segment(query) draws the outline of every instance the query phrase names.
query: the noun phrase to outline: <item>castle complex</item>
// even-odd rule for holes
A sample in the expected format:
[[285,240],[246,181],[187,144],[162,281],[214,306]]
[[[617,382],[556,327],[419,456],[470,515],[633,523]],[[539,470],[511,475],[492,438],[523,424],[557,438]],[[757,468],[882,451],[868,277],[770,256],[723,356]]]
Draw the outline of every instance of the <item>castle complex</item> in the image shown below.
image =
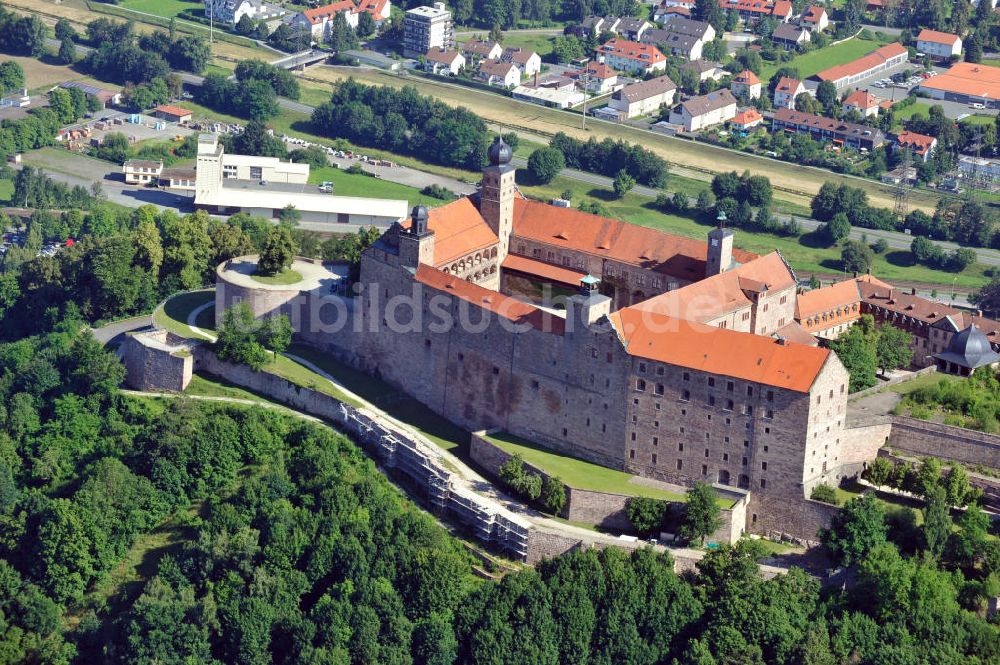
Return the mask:
[[[646,477],[684,485],[704,481],[749,492],[746,530],[761,532],[784,528],[789,511],[806,504],[812,487],[857,474],[885,440],[845,425],[848,374],[833,352],[821,347],[797,319],[797,277],[778,252],[759,256],[733,248],[733,232],[722,227],[710,231],[707,244],[615,220],[524,199],[516,188],[510,148],[499,139],[491,145],[480,192],[435,209],[415,208],[410,220],[392,226],[362,254],[357,297],[344,299],[316,291],[278,301],[272,292],[259,300],[245,288],[229,288],[222,267],[216,297],[217,316],[237,301],[249,302],[258,317],[286,311],[302,340],[403,389],[436,412],[468,430],[500,429],[561,452]],[[544,286],[572,293],[559,310],[537,296]]]

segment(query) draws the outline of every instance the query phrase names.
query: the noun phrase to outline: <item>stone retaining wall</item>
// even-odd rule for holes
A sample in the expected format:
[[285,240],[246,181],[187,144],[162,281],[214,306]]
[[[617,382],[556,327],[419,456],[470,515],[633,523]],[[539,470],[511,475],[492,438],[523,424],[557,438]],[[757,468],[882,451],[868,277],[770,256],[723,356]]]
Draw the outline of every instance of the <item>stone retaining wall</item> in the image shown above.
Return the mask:
[[959,462],[969,466],[980,465],[1000,470],[1000,437],[963,428],[945,425],[902,416],[893,416],[892,421],[892,428],[887,445],[891,448],[908,454],[922,456],[931,456]]
[[[593,491],[567,486],[567,504],[560,516],[572,521],[596,526],[607,530],[632,533],[633,529],[625,513],[625,508],[630,496],[622,494]],[[498,478],[500,467],[512,456],[485,438],[486,432],[472,433],[470,452],[472,459],[494,478]],[[738,500],[733,508],[722,510],[723,525],[707,539],[712,542],[734,543],[742,535],[746,522],[746,498]],[[524,461],[524,470],[548,478],[546,473]]]

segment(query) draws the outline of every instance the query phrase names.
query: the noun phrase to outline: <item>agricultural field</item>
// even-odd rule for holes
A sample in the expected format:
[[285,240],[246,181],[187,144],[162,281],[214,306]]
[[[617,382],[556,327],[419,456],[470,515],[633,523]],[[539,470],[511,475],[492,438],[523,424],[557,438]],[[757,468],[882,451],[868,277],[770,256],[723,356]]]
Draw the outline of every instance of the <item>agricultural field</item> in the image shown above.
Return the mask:
[[185,10],[190,9],[202,9],[203,3],[198,0],[126,0],[119,5],[122,7],[140,12],[152,14],[166,18],[175,17]]
[[765,82],[770,79],[777,70],[782,67],[794,67],[798,69],[801,78],[805,78],[813,75],[828,68],[847,63],[863,56],[881,46],[884,42],[864,40],[859,38],[852,38],[838,44],[829,46],[800,55],[785,63],[766,63],[759,78]]
[[49,64],[32,57],[10,56],[5,54],[3,60],[17,62],[25,72],[25,83],[30,92],[34,94],[45,92],[59,83],[83,79],[84,75],[65,65]]
[[[816,193],[825,181],[848,184],[864,189],[873,205],[891,208],[894,203],[892,188],[875,181],[836,174],[822,169],[806,167],[729,150],[718,147],[665,136],[631,127],[591,120],[586,131],[580,128],[577,116],[560,111],[517,101],[492,93],[412,76],[406,77],[375,71],[350,68],[321,67],[310,70],[307,85],[313,82],[334,82],[351,77],[364,83],[400,87],[412,84],[421,91],[454,106],[464,106],[492,123],[538,135],[551,135],[561,131],[578,138],[619,139],[643,145],[674,165],[708,173],[733,170],[768,176],[775,188],[777,198],[801,204]],[[931,192],[913,192],[909,199],[911,206],[932,212],[939,197]],[[871,50],[873,42],[864,42]]]

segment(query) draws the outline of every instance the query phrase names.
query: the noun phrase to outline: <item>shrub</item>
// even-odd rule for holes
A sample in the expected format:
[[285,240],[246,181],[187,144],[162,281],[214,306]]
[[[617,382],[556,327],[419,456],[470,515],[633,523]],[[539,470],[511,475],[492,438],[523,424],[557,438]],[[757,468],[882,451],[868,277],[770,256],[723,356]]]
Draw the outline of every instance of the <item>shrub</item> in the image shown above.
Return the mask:
[[632,497],[627,500],[625,507],[625,512],[629,522],[638,534],[645,535],[655,534],[661,529],[668,511],[669,505],[666,501],[644,497]]
[[836,492],[834,488],[827,484],[823,483],[814,487],[810,495],[810,499],[836,506],[838,503]]
[[440,185],[432,184],[424,187],[420,192],[423,195],[442,200],[452,200],[456,198],[456,195],[451,191]]
[[545,478],[542,485],[541,494],[541,502],[546,509],[553,514],[557,514],[561,513],[567,502],[567,495],[566,488],[559,478],[550,476]]

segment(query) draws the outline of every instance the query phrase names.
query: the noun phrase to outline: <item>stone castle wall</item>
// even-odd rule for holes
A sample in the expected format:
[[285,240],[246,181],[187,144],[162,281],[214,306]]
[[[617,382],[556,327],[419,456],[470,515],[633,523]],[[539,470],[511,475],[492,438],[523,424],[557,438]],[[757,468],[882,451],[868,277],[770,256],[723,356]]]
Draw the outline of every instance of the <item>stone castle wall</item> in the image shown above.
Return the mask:
[[[570,521],[597,526],[603,529],[628,533],[634,532],[625,511],[629,495],[588,490],[567,486],[567,503],[561,515]],[[485,438],[483,432],[472,433],[470,452],[472,459],[494,478],[498,478],[500,467],[512,456]],[[746,500],[740,499],[732,509],[722,511],[723,525],[706,540],[713,542],[733,543],[742,535],[746,519],[745,512]],[[524,470],[547,478],[548,474],[524,461]]]
[[173,337],[168,331],[160,329],[129,334],[122,348],[122,356],[126,371],[126,383],[130,388],[138,390],[162,390],[180,392],[186,388],[192,378],[193,358],[188,346]]
[[1000,437],[991,434],[900,416],[893,416],[891,430],[887,445],[891,448],[911,455],[936,457],[959,462],[966,465],[981,465],[995,469],[1000,469]]

